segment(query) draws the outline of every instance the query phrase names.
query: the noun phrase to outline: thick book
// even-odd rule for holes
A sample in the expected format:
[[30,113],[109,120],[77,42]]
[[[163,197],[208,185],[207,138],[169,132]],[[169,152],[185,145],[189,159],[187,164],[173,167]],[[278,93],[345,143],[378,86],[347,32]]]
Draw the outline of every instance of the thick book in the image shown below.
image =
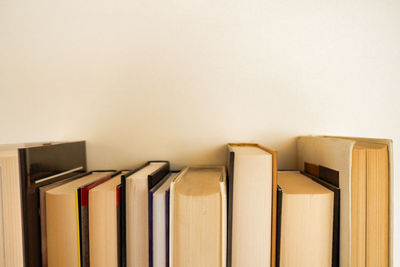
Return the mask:
[[85,175],[87,173],[83,173],[83,174],[78,175],[71,178],[60,181],[55,183],[40,187],[39,189],[40,207],[40,216],[41,234],[42,262],[42,266],[44,267],[48,267],[47,257],[48,259],[47,250],[47,235],[46,214],[46,192],[56,187],[71,181],[72,180],[79,178]]
[[227,201],[226,189],[225,166],[199,166],[197,167],[187,167],[172,181],[170,192],[170,267],[204,266],[211,267],[226,267],[226,261]]
[[297,144],[297,155],[298,169],[303,171],[306,163],[329,168],[339,173],[340,201],[340,240],[339,263],[341,267],[358,266],[392,266],[392,223],[391,218],[393,189],[391,186],[393,181],[392,164],[392,140],[342,137],[314,136],[298,137]]
[[86,150],[84,141],[77,142],[55,143],[41,143],[27,144],[5,145],[0,146],[0,167],[2,204],[0,217],[5,218],[2,222],[4,230],[4,234],[0,242],[4,252],[4,261],[7,266],[24,267],[42,267],[42,251],[41,236],[39,188],[46,185],[70,178],[86,171]]
[[317,178],[312,178],[298,172],[286,171],[288,172],[278,172],[277,182],[279,186],[278,225],[277,237],[278,243],[277,250],[279,254],[277,257],[277,266],[284,267],[311,266],[327,267],[338,266],[333,264],[335,211],[335,191],[332,191],[332,187],[324,183],[324,181],[318,181]]
[[172,180],[178,175],[179,171],[171,171],[169,174],[149,191],[149,267],[169,267],[168,256],[168,251],[169,229],[168,225],[169,219],[169,191]]
[[122,266],[133,267],[145,267],[149,266],[149,233],[148,196],[149,190],[153,187],[169,173],[169,161],[151,161],[139,168],[129,172],[121,177],[122,217],[122,228],[121,230],[123,239],[121,243]]
[[[119,173],[112,170],[104,170],[101,172],[114,172],[111,175],[103,177],[97,180],[80,187],[77,190],[79,210],[78,212],[79,216],[79,233],[80,253],[81,267],[90,267],[89,240],[89,191],[102,184],[106,182]],[[100,172],[102,171],[98,171],[96,172]]]
[[119,231],[120,227],[118,226],[119,220],[119,193],[118,193],[121,177],[125,172],[118,172],[113,175],[113,177],[89,190],[88,194],[89,202],[89,207],[88,211],[89,219],[89,244],[90,266],[107,267],[117,267],[119,264]]
[[105,177],[109,177],[113,172],[91,172],[84,176],[54,188],[46,192],[46,219],[48,266],[68,267],[73,266],[81,266],[80,240],[79,213],[79,205],[77,189]]
[[238,267],[247,265],[252,266],[275,266],[276,224],[276,199],[277,187],[276,183],[277,163],[277,152],[273,150],[261,146],[257,144],[246,143],[228,144],[228,226],[228,267]]

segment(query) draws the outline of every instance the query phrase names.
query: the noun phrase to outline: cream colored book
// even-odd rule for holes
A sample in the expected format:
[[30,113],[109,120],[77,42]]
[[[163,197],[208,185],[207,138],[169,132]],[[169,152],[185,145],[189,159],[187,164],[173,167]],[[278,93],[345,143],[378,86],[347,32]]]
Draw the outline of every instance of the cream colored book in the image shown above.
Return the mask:
[[167,266],[167,247],[170,245],[167,245],[167,237],[169,237],[169,227],[167,230],[167,225],[169,225],[169,206],[169,195],[170,185],[172,181],[180,172],[171,172],[165,179],[161,184],[153,188],[150,192],[150,199],[152,199],[152,255],[153,267],[163,267]]
[[340,267],[358,266],[362,267],[383,266],[392,266],[392,209],[393,179],[391,159],[392,151],[392,140],[342,137],[315,136],[308,136],[297,139],[297,161],[299,170],[304,170],[304,164],[309,163],[329,168],[339,172],[340,202]]
[[117,175],[105,182],[89,190],[89,244],[90,266],[103,267],[118,267],[118,260],[117,211],[117,187],[121,182],[121,176],[127,172],[122,172],[121,174]]
[[204,167],[189,167],[184,169],[178,177],[171,183],[170,202],[170,267],[185,267],[189,266],[194,267],[226,267],[226,249],[227,213],[225,172],[225,168],[221,166],[206,166]]
[[299,266],[322,267],[332,267],[332,259],[333,229],[334,200],[334,192],[314,181],[310,178],[297,172],[278,172],[277,181],[282,193],[281,213],[280,260],[280,267],[295,267]]
[[149,219],[148,196],[149,189],[165,176],[169,170],[169,162],[150,162],[145,166],[127,177],[126,178],[126,235],[127,267],[149,267]]
[[0,208],[2,218],[0,238],[2,237],[0,246],[2,250],[0,253],[0,266],[11,266],[20,267],[24,266],[23,241],[22,228],[21,205],[20,182],[18,150],[12,150],[0,151],[0,187],[1,197],[0,195],[1,204]]
[[78,200],[77,189],[80,187],[93,182],[103,177],[109,176],[113,172],[95,172],[83,177],[54,188],[46,192],[46,216],[48,267],[63,267],[80,266],[79,228],[78,207]]
[[231,221],[228,224],[228,266],[236,267],[247,266],[275,266],[276,194],[276,152],[270,149],[254,144],[228,144],[229,156],[228,168],[229,176],[229,192],[228,217]]

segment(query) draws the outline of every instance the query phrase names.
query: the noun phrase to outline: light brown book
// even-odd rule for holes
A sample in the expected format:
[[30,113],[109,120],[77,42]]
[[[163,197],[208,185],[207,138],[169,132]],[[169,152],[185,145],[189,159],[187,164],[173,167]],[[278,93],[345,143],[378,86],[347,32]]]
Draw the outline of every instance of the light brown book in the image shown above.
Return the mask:
[[[167,174],[169,170],[169,162],[149,162],[145,166],[131,174],[128,173],[126,179],[126,238],[127,260],[127,267],[149,267],[149,218],[148,193],[152,186],[152,181],[155,184]],[[151,177],[156,175],[156,179]]]
[[275,266],[276,210],[276,184],[277,154],[274,150],[266,148],[256,144],[246,143],[228,144],[229,155],[228,168],[229,189],[228,212],[228,267],[238,267],[247,265],[252,266]]
[[278,172],[277,182],[282,191],[281,227],[280,246],[280,267],[295,267],[299,266],[332,267],[333,222],[334,202],[334,192],[314,181],[310,178],[298,172]]
[[389,250],[389,205],[388,152],[387,145],[362,142],[357,142],[354,146],[353,151],[352,178],[351,182],[352,186],[351,192],[352,196],[352,232],[351,236],[352,244],[352,266],[365,266],[369,267],[378,266],[388,266],[389,256],[388,254]]
[[171,183],[170,202],[170,267],[226,267],[226,195],[225,168],[221,166],[210,166],[208,167],[189,167],[183,170]]
[[297,139],[297,151],[298,169],[303,170],[305,162],[330,168],[339,172],[339,184],[341,197],[340,202],[340,266],[348,267],[353,266],[367,267],[378,266],[392,266],[392,222],[391,218],[392,202],[392,194],[391,185],[393,180],[391,158],[392,144],[391,140],[343,137],[315,136],[308,136]]
[[48,266],[66,267],[75,266],[80,266],[79,228],[78,207],[78,200],[77,189],[82,186],[91,183],[100,178],[111,175],[113,172],[93,172],[93,173],[54,188],[46,192],[46,217]]
[[118,267],[118,247],[117,224],[117,192],[116,188],[121,182],[121,176],[126,172],[117,175],[105,182],[89,190],[89,244],[90,266],[105,267]]

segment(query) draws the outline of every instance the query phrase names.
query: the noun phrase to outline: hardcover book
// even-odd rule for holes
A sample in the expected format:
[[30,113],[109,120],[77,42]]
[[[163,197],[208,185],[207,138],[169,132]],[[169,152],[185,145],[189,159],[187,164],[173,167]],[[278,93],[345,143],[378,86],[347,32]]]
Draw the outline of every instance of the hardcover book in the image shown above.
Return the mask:
[[143,166],[133,171],[131,171],[121,177],[122,207],[122,217],[123,225],[122,230],[122,237],[125,239],[121,241],[122,248],[122,266],[133,267],[145,267],[149,266],[149,216],[148,196],[149,190],[162,180],[169,171],[169,161],[150,161]]
[[227,202],[225,172],[224,166],[200,166],[198,167],[187,167],[171,182],[170,197],[170,267],[204,266],[211,267],[226,267],[226,248],[227,214],[226,208]]
[[4,235],[1,241],[4,252],[4,261],[7,266],[24,267],[42,267],[42,255],[39,188],[44,186],[70,178],[86,172],[86,150],[84,141],[77,142],[21,144],[0,146],[0,165],[2,205],[2,212]]
[[339,173],[338,183],[340,190],[340,240],[339,263],[341,267],[358,266],[392,266],[392,222],[391,218],[392,210],[393,179],[392,166],[392,140],[343,137],[313,136],[298,137],[297,144],[297,161],[299,170],[304,171],[305,163],[308,163],[333,169]]
[[273,150],[261,146],[257,144],[246,143],[228,144],[229,153],[228,158],[228,267],[255,266],[275,266],[276,224],[276,197],[277,187],[276,183],[277,163],[277,152]]

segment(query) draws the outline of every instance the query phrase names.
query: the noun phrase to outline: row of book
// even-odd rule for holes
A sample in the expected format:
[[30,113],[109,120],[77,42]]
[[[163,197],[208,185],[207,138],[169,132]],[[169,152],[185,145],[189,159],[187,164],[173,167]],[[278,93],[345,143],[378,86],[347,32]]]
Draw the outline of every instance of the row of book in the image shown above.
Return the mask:
[[85,142],[7,145],[0,146],[1,207],[0,230],[0,266],[31,267],[111,266],[120,267],[178,267],[305,266],[391,266],[391,140],[312,136],[297,138],[297,170],[277,171],[277,151],[256,144],[240,143],[227,145],[228,156],[226,166],[192,166],[172,171],[168,161],[150,161],[137,168],[126,170],[87,170]]

